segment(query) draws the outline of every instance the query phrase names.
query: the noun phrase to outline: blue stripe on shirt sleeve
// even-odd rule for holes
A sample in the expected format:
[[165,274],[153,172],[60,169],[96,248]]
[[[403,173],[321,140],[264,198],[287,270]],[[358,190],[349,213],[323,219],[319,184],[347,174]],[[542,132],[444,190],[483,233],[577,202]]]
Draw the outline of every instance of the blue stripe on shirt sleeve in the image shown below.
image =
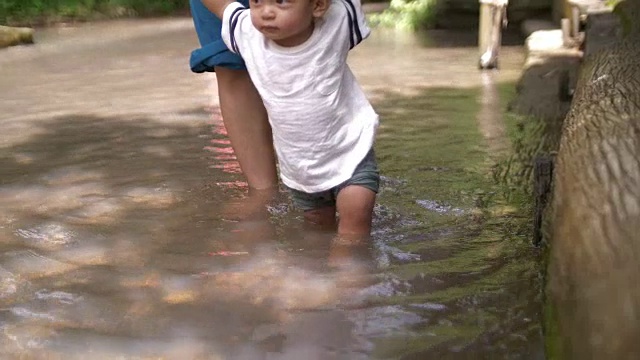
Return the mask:
[[239,54],[239,49],[235,39],[235,29],[237,25],[239,18],[240,13],[247,9],[243,8],[239,7],[239,8],[235,9],[231,15],[230,18],[230,40],[232,48],[231,50],[236,53]]
[[359,22],[357,17],[358,13],[355,6],[351,0],[343,0],[347,9],[349,23],[350,37],[350,48],[352,48],[360,43],[363,39],[359,26]]
[[[349,32],[349,41],[350,45],[349,49],[353,49],[356,44],[354,43],[353,34],[354,33],[353,26],[354,28],[352,16],[350,12],[348,11],[348,7],[347,9],[348,22]],[[346,3],[345,6],[346,8]]]

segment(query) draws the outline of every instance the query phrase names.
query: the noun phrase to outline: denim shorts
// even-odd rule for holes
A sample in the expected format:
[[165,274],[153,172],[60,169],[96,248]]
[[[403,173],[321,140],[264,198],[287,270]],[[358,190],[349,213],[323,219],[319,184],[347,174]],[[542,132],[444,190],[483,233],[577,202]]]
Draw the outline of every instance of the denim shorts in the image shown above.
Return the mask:
[[[190,4],[191,12],[195,28],[201,47],[191,52],[190,67],[192,71],[197,73],[210,72],[214,72],[214,67],[218,66],[238,70],[246,69],[245,63],[240,56],[230,52],[221,37],[221,20],[204,6],[200,0],[190,0]],[[248,0],[238,0],[241,4],[247,7],[249,6]]]
[[380,179],[379,172],[373,148],[358,165],[355,170],[351,178],[337,186],[328,190],[316,193],[307,193],[287,187],[294,205],[298,209],[305,211],[335,206],[338,193],[347,186],[356,185],[364,187],[378,194]]

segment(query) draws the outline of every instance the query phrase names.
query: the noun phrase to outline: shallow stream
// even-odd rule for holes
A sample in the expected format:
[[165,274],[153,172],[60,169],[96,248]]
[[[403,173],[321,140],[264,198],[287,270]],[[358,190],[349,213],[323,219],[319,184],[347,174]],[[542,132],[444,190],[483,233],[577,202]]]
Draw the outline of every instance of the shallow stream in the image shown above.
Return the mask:
[[[500,71],[479,73],[474,34],[439,31],[418,35],[379,30],[350,55],[350,63],[382,119],[376,150],[384,180],[376,210],[372,246],[358,251],[335,251],[331,234],[305,229],[297,212],[291,210],[285,196],[270,206],[268,220],[237,221],[230,214],[244,202],[247,190],[218,113],[214,74],[192,75],[187,64],[189,51],[197,45],[190,18],[119,21],[47,29],[37,32],[36,45],[0,50],[0,358],[55,359],[481,359],[542,359],[538,266],[524,210],[505,199],[490,175],[492,165],[509,154],[509,124],[505,110],[524,60],[523,48],[516,39],[502,48]],[[335,272],[328,264],[338,258],[351,271]]]

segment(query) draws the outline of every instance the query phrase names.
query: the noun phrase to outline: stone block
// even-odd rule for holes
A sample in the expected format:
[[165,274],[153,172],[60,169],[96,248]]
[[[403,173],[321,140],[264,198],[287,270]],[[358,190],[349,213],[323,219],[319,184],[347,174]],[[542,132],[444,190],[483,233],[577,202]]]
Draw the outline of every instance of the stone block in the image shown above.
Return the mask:
[[585,56],[588,56],[599,51],[613,43],[613,42],[622,38],[622,28],[620,18],[615,14],[611,12],[589,13],[586,18],[584,48]]
[[540,30],[532,33],[526,41],[527,56],[523,70],[517,86],[517,96],[511,104],[511,110],[524,115],[553,120],[564,118],[569,110],[572,93],[575,83],[579,66],[582,56],[582,52],[576,49],[563,47],[562,30]]

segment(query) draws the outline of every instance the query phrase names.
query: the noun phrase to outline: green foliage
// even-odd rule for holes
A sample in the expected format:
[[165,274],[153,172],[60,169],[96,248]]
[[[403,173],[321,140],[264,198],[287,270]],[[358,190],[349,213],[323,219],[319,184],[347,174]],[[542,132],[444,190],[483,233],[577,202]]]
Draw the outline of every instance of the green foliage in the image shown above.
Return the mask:
[[374,14],[370,16],[370,22],[374,25],[412,30],[430,27],[435,21],[437,13],[438,0],[391,0],[389,8],[380,14]]
[[29,24],[60,20],[85,20],[97,17],[113,17],[127,15],[146,15],[167,14],[177,10],[188,8],[188,2],[184,0],[0,0],[0,24]]
[[129,8],[141,15],[156,14],[164,14],[169,13],[175,10],[188,7],[188,1],[184,0],[157,0],[153,1],[147,0],[110,0],[111,3],[117,3],[121,6]]

